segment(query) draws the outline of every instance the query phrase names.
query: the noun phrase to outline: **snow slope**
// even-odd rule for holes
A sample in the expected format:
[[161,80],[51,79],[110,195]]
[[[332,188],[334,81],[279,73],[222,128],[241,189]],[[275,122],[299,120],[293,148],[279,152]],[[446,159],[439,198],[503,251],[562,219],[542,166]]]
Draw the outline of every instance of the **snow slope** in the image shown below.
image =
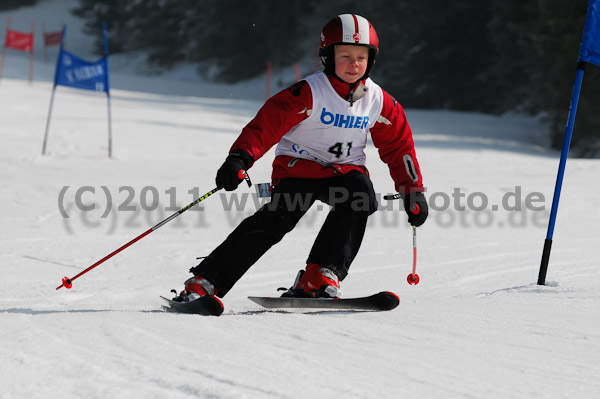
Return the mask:
[[[32,85],[10,68],[0,82],[0,267],[3,282],[0,286],[0,398],[328,398],[566,398],[597,398],[600,394],[600,315],[597,187],[600,161],[571,159],[568,163],[546,287],[535,285],[559,156],[543,148],[543,127],[532,119],[515,115],[500,117],[458,112],[407,110],[432,208],[429,221],[418,231],[420,285],[410,286],[405,282],[412,265],[412,235],[398,203],[373,215],[362,248],[342,288],[346,296],[393,289],[402,299],[397,310],[382,313],[265,311],[245,298],[249,295],[273,295],[277,287],[290,285],[301,267],[327,209],[315,207],[288,236],[257,263],[224,300],[226,311],[219,319],[163,313],[159,296],[181,288],[198,256],[207,255],[254,206],[253,188],[207,198],[200,212],[191,210],[74,282],[73,289],[55,291],[63,276],[75,275],[214,186],[214,174],[236,136],[261,105],[251,84],[235,89],[213,85],[205,92],[201,80],[187,86],[198,93],[180,92],[169,76],[131,79],[131,68],[114,62],[113,81],[128,81],[131,86],[113,85],[114,158],[107,158],[106,98],[102,95],[58,88],[46,157],[41,150],[52,85],[42,72]],[[370,146],[368,163],[377,193],[387,194],[393,187],[387,169]],[[269,180],[271,153],[250,170],[254,183]],[[10,52],[6,66],[27,62],[26,57]],[[38,5],[56,10],[73,2],[53,1]]]

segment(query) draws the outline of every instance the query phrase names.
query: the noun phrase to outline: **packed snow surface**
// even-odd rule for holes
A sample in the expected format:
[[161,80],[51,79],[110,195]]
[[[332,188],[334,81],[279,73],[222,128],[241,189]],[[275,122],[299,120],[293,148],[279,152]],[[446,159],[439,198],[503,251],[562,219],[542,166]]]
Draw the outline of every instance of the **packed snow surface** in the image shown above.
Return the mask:
[[[277,288],[291,286],[329,209],[317,203],[295,229],[257,263],[223,300],[226,310],[220,318],[163,313],[159,296],[182,288],[197,257],[208,255],[245,216],[252,214],[260,202],[253,189],[242,186],[234,193],[218,193],[73,282],[73,288],[56,290],[64,276],[72,277],[214,187],[214,175],[237,135],[263,103],[264,80],[229,87],[183,80],[193,68],[145,78],[125,59],[115,57],[112,72],[113,158],[108,158],[107,100],[104,94],[57,88],[45,157],[41,153],[52,89],[53,63],[45,63],[37,46],[35,81],[27,84],[28,56],[9,49],[0,88],[0,270],[0,398],[422,398],[600,398],[600,265],[598,187],[600,160],[568,160],[546,286],[536,284],[551,203],[559,155],[544,146],[544,126],[534,119],[517,115],[499,117],[459,112],[407,110],[431,207],[429,221],[418,229],[418,286],[409,286],[405,279],[412,269],[412,235],[399,202],[380,201],[380,208],[371,218],[361,250],[341,288],[347,298],[391,289],[401,297],[400,306],[391,312],[267,311],[247,299],[248,295],[277,295]],[[74,1],[48,1],[12,12],[14,29],[45,16],[48,30],[66,21],[72,52],[85,53],[91,39],[80,34],[82,23],[67,13]],[[393,193],[393,183],[375,148],[367,147],[368,166],[378,194]],[[271,151],[249,171],[255,184],[270,180]],[[0,13],[2,23],[9,13]]]

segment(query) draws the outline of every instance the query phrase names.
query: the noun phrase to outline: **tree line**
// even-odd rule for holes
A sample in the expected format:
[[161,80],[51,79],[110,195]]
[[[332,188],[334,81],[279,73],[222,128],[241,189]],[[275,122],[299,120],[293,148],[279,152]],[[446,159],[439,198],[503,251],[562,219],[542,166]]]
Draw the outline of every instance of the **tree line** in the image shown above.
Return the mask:
[[[371,75],[407,108],[427,108],[474,111],[496,114],[514,111],[540,116],[548,123],[552,147],[559,148],[562,142],[580,43],[588,4],[588,0],[492,0],[484,1],[462,0],[421,0],[417,1],[387,0],[362,1],[350,0],[317,1],[313,0],[150,0],[126,2],[115,0],[80,0],[73,13],[84,18],[89,32],[95,34],[102,20],[108,23],[110,53],[141,51],[147,54],[148,62],[155,67],[167,69],[181,62],[197,64],[199,73],[218,81],[231,83],[257,76],[264,72],[268,60],[276,67],[288,67],[301,60],[309,60],[317,66],[317,51],[320,29],[332,17],[341,13],[358,13],[371,21],[380,37],[380,53]],[[573,138],[574,153],[580,156],[594,156],[600,153],[600,73],[591,65],[586,71]],[[98,39],[97,52],[102,54],[102,42]]]

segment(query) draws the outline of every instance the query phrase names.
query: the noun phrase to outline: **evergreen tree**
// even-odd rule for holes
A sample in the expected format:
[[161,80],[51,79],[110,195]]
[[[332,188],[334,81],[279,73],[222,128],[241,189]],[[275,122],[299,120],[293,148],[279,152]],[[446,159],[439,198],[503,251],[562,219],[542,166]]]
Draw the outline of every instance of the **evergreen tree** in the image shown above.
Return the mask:
[[132,17],[130,3],[116,0],[79,0],[79,5],[72,10],[73,14],[82,18],[86,21],[84,27],[84,32],[96,38],[94,43],[96,53],[100,55],[104,53],[104,46],[102,36],[98,34],[104,21],[107,25],[109,48],[111,53],[115,54],[123,52],[133,48],[131,47],[127,48],[129,33],[127,24],[128,20]]
[[35,5],[37,2],[37,0],[2,0],[0,3],[0,10],[9,10],[16,9],[22,7]]
[[300,42],[305,39],[302,29],[304,16],[310,11],[304,0],[289,0],[285,2],[250,0],[242,2],[233,0],[214,0],[204,4],[203,9],[192,22],[193,26],[191,36],[193,41],[190,51],[190,60],[206,66],[207,60],[215,63],[218,68],[217,78],[227,82],[234,82],[254,77],[265,71],[266,64],[269,60],[276,66],[292,65],[302,56],[297,50]]
[[395,62],[385,64],[384,69],[386,87],[403,94],[401,102],[408,107],[433,108],[444,108],[490,112],[495,111],[495,98],[491,95],[495,90],[495,83],[489,76],[489,65],[493,56],[486,24],[490,12],[488,2],[475,2],[468,0],[457,0],[451,3],[440,0],[423,0],[415,3],[399,3],[391,8],[398,10],[389,14],[384,19],[393,18],[396,22],[383,24],[393,28],[381,33],[387,41],[391,37],[397,43],[384,51],[393,50],[392,57],[396,58]]
[[[494,7],[494,16],[489,26],[494,33],[494,42],[499,54],[499,62],[493,66],[493,73],[502,84],[501,94],[507,100],[501,111],[516,109],[526,110],[533,114],[544,114],[551,131],[551,147],[561,148],[573,84],[575,68],[588,4],[588,0],[575,0],[568,2],[557,0],[547,0],[523,4],[520,0],[496,0]],[[594,67],[589,67],[586,73],[585,83],[582,89],[573,138],[573,144],[581,149],[588,149],[600,135],[600,115],[593,107],[600,99],[600,81]]]
[[191,29],[189,15],[198,11],[194,9],[198,3],[192,0],[165,1],[161,0],[146,0],[130,6],[129,14],[135,17],[129,19],[127,29],[128,33],[130,50],[141,51],[146,53],[148,61],[155,66],[167,68],[187,59]]

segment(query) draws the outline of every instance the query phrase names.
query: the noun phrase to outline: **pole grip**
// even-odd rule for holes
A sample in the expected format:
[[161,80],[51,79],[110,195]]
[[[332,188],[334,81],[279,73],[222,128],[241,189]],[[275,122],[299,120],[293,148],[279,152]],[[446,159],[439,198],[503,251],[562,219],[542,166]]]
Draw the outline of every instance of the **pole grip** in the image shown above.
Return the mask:
[[241,179],[239,180],[244,179],[248,185],[248,187],[251,187],[252,184],[249,176],[246,170],[242,169],[241,168],[238,172],[238,178]]

